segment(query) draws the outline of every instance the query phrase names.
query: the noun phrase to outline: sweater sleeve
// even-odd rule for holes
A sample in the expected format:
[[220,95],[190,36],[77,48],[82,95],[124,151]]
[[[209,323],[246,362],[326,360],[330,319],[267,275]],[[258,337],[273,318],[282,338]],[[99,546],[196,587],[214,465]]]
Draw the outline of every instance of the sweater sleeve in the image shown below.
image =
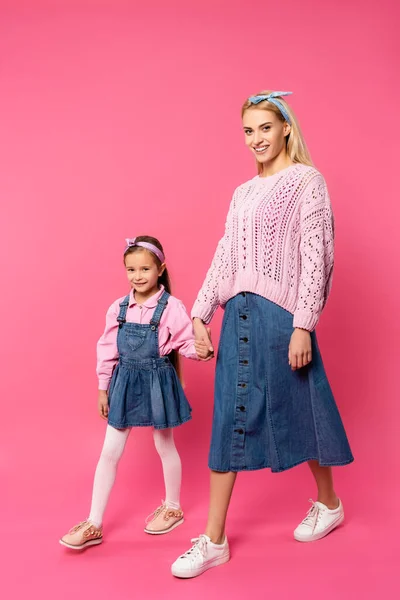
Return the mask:
[[224,273],[229,266],[229,258],[228,254],[231,250],[231,239],[233,210],[236,204],[238,192],[238,187],[234,193],[229,209],[225,224],[225,232],[218,244],[210,267],[192,309],[191,314],[192,319],[196,317],[200,318],[205,324],[209,324],[219,305],[219,296],[218,292],[219,280],[224,277]]
[[301,204],[300,221],[301,236],[300,241],[300,276],[296,308],[294,314],[293,326],[311,331],[315,329],[331,289],[334,260],[334,221],[327,187],[322,175],[317,174],[309,183],[304,192],[304,197]]
[[120,299],[112,304],[107,312],[105,329],[103,334],[99,340],[97,346],[97,374],[99,382],[98,387],[99,390],[106,390],[108,389],[112,374],[119,357],[117,346],[118,323],[117,318],[119,311],[119,305]]

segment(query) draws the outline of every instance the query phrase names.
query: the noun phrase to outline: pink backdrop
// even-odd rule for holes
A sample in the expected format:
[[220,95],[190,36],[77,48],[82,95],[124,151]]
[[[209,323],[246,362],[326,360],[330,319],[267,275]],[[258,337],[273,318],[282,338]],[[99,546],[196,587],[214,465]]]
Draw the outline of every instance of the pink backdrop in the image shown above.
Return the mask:
[[[398,365],[399,316],[398,249],[399,207],[393,179],[398,167],[396,130],[399,85],[395,78],[399,10],[394,1],[264,2],[211,1],[185,2],[98,0],[31,2],[0,2],[0,106],[2,329],[1,516],[1,582],[7,598],[40,597],[44,599],[95,598],[239,598],[251,592],[254,598],[359,598],[394,597],[394,544],[399,532],[396,512],[399,404]],[[127,448],[106,518],[106,544],[80,555],[65,552],[56,542],[66,529],[87,515],[93,474],[105,429],[96,412],[95,348],[109,304],[128,290],[121,262],[125,237],[146,233],[160,237],[166,251],[176,293],[190,309],[219,239],[233,188],[256,173],[241,136],[240,107],[245,97],[264,88],[289,89],[316,166],[324,173],[330,189],[337,225],[337,257],[333,291],[319,328],[319,341],[357,462],[336,472],[337,489],[347,510],[347,525],[317,544],[303,545],[293,542],[292,533],[315,490],[306,465],[277,476],[264,471],[240,475],[232,504],[229,525],[233,562],[192,582],[172,580],[168,566],[204,527],[208,497],[207,453],[210,434],[214,364],[185,364],[185,377],[195,419],[175,434],[184,463],[183,503],[188,521],[171,535],[155,539],[142,533],[143,519],[158,504],[163,492],[160,464],[148,430],[134,431]],[[221,318],[220,312],[212,324],[216,342]]]

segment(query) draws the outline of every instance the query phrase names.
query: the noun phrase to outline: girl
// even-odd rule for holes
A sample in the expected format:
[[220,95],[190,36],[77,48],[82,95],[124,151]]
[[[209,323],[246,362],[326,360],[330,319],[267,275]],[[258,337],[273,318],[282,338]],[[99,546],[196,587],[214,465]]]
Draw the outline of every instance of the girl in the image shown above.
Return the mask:
[[[180,507],[181,461],[174,443],[173,428],[191,419],[191,409],[178,379],[179,367],[177,351],[188,358],[197,359],[192,323],[182,303],[170,295],[171,289],[162,246],[157,239],[145,236],[127,240],[124,261],[128,279],[132,289],[129,295],[114,302],[107,313],[105,331],[98,343],[97,352],[98,356],[97,369],[99,380],[98,409],[101,417],[108,420],[105,441],[95,475],[91,508],[89,518],[72,528],[60,541],[62,545],[75,550],[80,550],[88,546],[100,544],[103,538],[102,526],[103,516],[116,475],[117,467],[132,427],[154,426],[154,443],[162,461],[166,492],[164,501],[147,520],[145,532],[151,534],[165,534],[183,523],[183,513]],[[212,354],[204,343],[197,351],[198,356],[205,359]]]
[[193,541],[192,548],[176,560],[172,567],[172,574],[179,577],[195,577],[211,567],[227,562],[230,557],[224,525],[237,471],[271,468],[272,472],[280,472],[307,461],[317,484],[318,498],[294,533],[294,539],[305,542],[321,539],[344,520],[343,507],[334,490],[331,466],[349,464],[353,458],[323,365],[314,330],[331,289],[333,262],[333,218],[326,184],[322,176],[313,166],[293,111],[282,97],[291,92],[263,92],[246,100],[241,110],[246,144],[257,161],[258,175],[235,190],[227,218],[225,234],[219,243],[213,260],[192,312],[197,343],[206,341],[211,352],[212,346],[206,328],[218,306],[225,307],[216,371],[214,416],[209,461],[211,472],[211,491],[208,521],[205,532]]

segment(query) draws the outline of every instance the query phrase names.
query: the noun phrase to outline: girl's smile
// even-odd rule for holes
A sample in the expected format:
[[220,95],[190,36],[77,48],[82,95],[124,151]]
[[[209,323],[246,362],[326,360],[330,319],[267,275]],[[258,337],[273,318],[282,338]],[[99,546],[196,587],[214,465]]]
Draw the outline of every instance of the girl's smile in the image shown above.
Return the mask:
[[125,264],[127,276],[132,288],[140,294],[141,300],[145,300],[158,291],[158,281],[165,268],[165,265],[158,266],[151,252],[145,249],[141,249],[129,254],[125,258]]

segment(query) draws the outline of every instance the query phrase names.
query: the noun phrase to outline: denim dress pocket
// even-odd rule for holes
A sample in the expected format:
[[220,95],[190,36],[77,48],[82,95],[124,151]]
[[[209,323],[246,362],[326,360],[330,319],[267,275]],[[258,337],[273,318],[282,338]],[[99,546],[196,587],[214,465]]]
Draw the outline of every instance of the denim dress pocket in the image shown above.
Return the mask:
[[125,332],[125,339],[128,346],[131,350],[136,350],[142,346],[145,340],[146,336],[146,329],[137,329],[137,328],[133,330],[131,329]]

